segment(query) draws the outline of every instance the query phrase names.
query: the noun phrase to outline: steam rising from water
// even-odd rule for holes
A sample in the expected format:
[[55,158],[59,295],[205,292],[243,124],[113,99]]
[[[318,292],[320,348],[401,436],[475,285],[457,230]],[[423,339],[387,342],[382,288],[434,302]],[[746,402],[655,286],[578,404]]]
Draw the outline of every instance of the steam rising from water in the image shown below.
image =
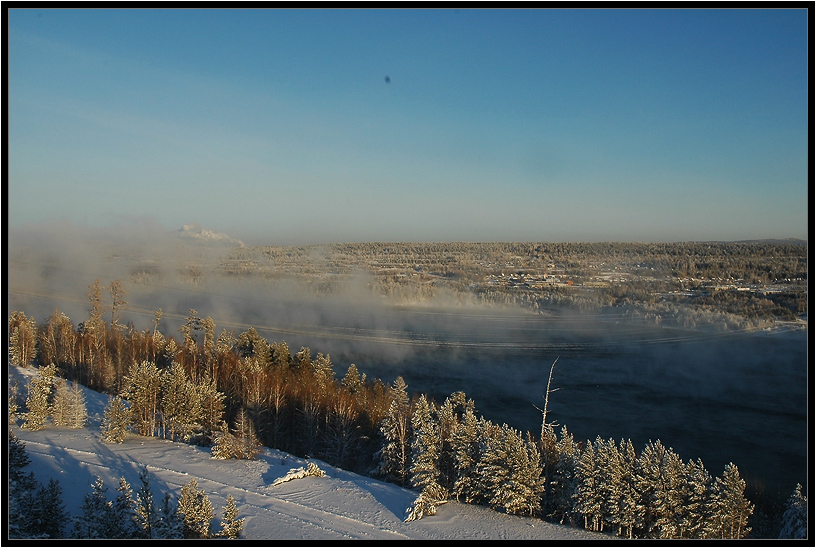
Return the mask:
[[[459,389],[475,399],[479,411],[494,420],[538,432],[540,415],[533,405],[541,406],[550,364],[560,355],[553,384],[562,389],[550,398],[550,416],[573,431],[578,439],[630,437],[640,448],[650,439],[660,439],[687,460],[701,457],[711,472],[719,476],[725,463],[734,461],[745,478],[788,494],[796,482],[805,483],[807,428],[807,350],[804,332],[786,338],[744,334],[711,334],[647,327],[610,314],[542,316],[515,309],[468,308],[440,298],[425,306],[399,306],[371,292],[372,278],[361,269],[342,279],[331,293],[318,294],[296,277],[269,279],[258,276],[225,275],[218,267],[233,249],[228,246],[192,241],[158,225],[143,222],[115,226],[105,230],[60,223],[13,229],[9,234],[7,315],[18,309],[42,323],[58,307],[76,324],[88,318],[87,286],[98,278],[103,285],[119,278],[127,290],[130,309],[122,315],[138,329],[148,329],[157,307],[165,312],[159,329],[173,337],[191,308],[215,320],[217,332],[234,329],[237,335],[253,326],[270,341],[285,341],[294,352],[302,345],[331,356],[339,377],[352,362],[370,378],[379,377],[388,382],[402,374],[412,391],[427,392],[440,399]],[[316,247],[311,261],[317,264],[324,260]]]

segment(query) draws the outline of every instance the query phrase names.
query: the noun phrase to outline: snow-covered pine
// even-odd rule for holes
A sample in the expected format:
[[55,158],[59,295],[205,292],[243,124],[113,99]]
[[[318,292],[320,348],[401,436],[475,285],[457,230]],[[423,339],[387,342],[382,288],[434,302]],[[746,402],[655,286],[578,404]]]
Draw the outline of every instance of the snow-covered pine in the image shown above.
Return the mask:
[[636,485],[635,471],[637,455],[632,442],[630,439],[625,440],[621,439],[618,449],[620,472],[619,480],[620,486],[618,490],[619,498],[616,505],[618,516],[617,522],[620,528],[618,535],[633,539],[635,527],[639,527],[643,518],[643,510],[638,500],[639,496]]
[[124,397],[128,400],[132,414],[132,420],[136,426],[139,434],[146,436],[156,436],[157,418],[161,402],[162,374],[154,362],[142,361],[131,366],[129,373],[125,379],[125,386]]
[[80,508],[82,513],[76,517],[73,530],[72,537],[80,539],[93,539],[108,538],[108,523],[106,518],[109,516],[109,503],[106,496],[107,489],[101,477],[96,476],[91,492],[84,495],[84,499]]
[[184,539],[184,528],[182,519],[179,514],[177,505],[172,499],[170,493],[165,493],[161,505],[158,510],[158,516],[152,529],[153,539]]
[[66,510],[62,498],[62,489],[58,481],[51,478],[46,486],[41,484],[35,496],[36,503],[35,512],[36,533],[51,539],[64,538],[65,525],[70,522],[70,515]]
[[714,480],[712,499],[713,516],[711,522],[714,528],[709,538],[732,539],[738,539],[743,538],[750,532],[751,528],[747,526],[748,519],[753,512],[754,506],[744,496],[745,482],[740,476],[736,465],[729,463],[725,468],[723,475]]
[[116,498],[112,502],[110,506],[110,520],[117,533],[110,538],[135,538],[137,531],[137,525],[134,500],[131,487],[124,477],[120,477]]
[[128,429],[131,422],[132,412],[131,408],[124,399],[118,396],[111,396],[104,411],[100,427],[101,439],[106,443],[122,443],[127,435]]
[[184,532],[184,538],[212,538],[212,521],[214,517],[212,506],[210,501],[203,489],[199,489],[196,479],[192,478],[189,482],[182,487],[178,503],[178,511],[183,520]]
[[666,458],[666,449],[659,439],[648,443],[638,457],[635,466],[635,484],[639,496],[643,517],[640,529],[646,538],[659,538],[660,532],[656,526],[659,515],[658,507],[661,503],[659,499],[660,495],[659,487],[663,473],[663,464]]
[[8,407],[8,421],[9,425],[16,424],[18,419],[19,406],[18,402],[19,390],[19,382],[15,382],[14,384],[9,384]]
[[70,382],[58,377],[56,381],[56,388],[51,409],[52,421],[55,426],[66,426],[70,428],[83,428],[87,420],[87,411],[85,398],[82,390],[76,383]]
[[782,517],[782,524],[779,536],[780,539],[806,539],[808,531],[807,497],[802,492],[802,488],[801,484],[797,484],[793,492],[787,501],[785,506],[785,510]]
[[411,418],[410,404],[407,392],[407,386],[402,376],[397,376],[391,389],[391,403],[380,427],[380,433],[383,438],[383,443],[379,453],[379,465],[377,469],[377,474],[387,480],[405,486],[409,480],[410,460],[410,447],[412,434],[410,422]]
[[245,409],[242,407],[235,421],[234,433],[239,443],[236,457],[240,459],[255,459],[262,449],[262,445],[257,436],[255,428]]
[[23,312],[17,311],[13,311],[9,319],[9,358],[12,363],[21,367],[28,367],[36,356],[37,336],[37,327],[34,317],[27,318]]
[[576,474],[577,488],[575,495],[575,501],[574,509],[584,517],[584,528],[593,531],[600,531],[602,526],[602,497],[600,491],[599,478],[595,452],[592,442],[588,440],[577,462]]
[[467,406],[451,440],[451,448],[454,458],[456,477],[453,487],[453,493],[458,500],[463,499],[467,503],[480,502],[480,493],[476,476],[476,466],[481,457],[481,447],[479,441],[479,424],[473,406]]
[[56,368],[54,364],[38,368],[38,374],[32,378],[27,385],[27,391],[26,404],[27,412],[23,414],[24,420],[22,428],[29,430],[39,430],[43,428],[51,410],[50,403],[56,379]]
[[576,472],[577,463],[580,456],[580,450],[574,439],[573,435],[568,431],[567,427],[563,426],[555,447],[557,458],[552,470],[549,480],[551,499],[549,503],[551,516],[559,520],[560,524],[569,523],[575,525],[573,521],[574,515],[573,506],[578,487],[578,480]]
[[226,504],[223,508],[223,518],[220,523],[221,529],[217,535],[218,537],[234,539],[240,538],[243,530],[245,518],[239,518],[238,508],[232,495],[228,494]]
[[151,539],[154,538],[154,529],[157,523],[159,514],[150,483],[150,476],[146,466],[140,469],[139,474],[140,486],[136,494],[134,511],[136,516],[137,529],[139,537]]
[[711,500],[712,478],[699,458],[695,461],[689,461],[686,465],[685,477],[686,487],[686,497],[683,503],[684,513],[680,523],[683,538],[699,539],[706,538],[705,526],[711,519]]
[[410,485],[414,488],[422,491],[428,488],[433,488],[437,491],[441,490],[439,483],[440,472],[438,466],[439,453],[441,448],[441,441],[439,436],[438,425],[434,415],[436,410],[434,404],[428,401],[423,393],[417,401],[411,420],[412,429],[414,433],[411,445]]
[[202,406],[198,388],[188,377],[182,365],[174,361],[170,368],[162,373],[161,407],[164,421],[165,432],[169,431],[169,439],[175,441],[178,435],[183,441],[188,441],[195,432],[201,429]]

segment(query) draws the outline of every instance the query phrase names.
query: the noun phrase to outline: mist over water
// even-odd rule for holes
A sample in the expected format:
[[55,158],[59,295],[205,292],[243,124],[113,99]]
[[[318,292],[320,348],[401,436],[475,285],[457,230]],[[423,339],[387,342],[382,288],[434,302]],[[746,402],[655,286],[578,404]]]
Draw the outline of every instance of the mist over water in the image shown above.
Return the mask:
[[[370,292],[368,275],[361,271],[346,279],[330,294],[316,295],[295,279],[269,280],[258,277],[220,276],[212,273],[229,248],[181,243],[175,235],[157,226],[102,233],[70,226],[52,225],[10,234],[7,315],[18,309],[42,323],[58,307],[76,324],[88,318],[87,288],[97,277],[103,285],[120,278],[128,292],[124,322],[133,322],[135,329],[148,329],[156,308],[164,310],[160,331],[179,339],[178,329],[191,309],[216,321],[216,336],[224,329],[240,333],[252,327],[271,342],[286,341],[293,354],[303,345],[316,353],[330,354],[337,378],[342,378],[351,362],[369,377],[391,383],[399,374],[407,381],[409,392],[426,392],[440,402],[454,391],[464,391],[487,418],[539,434],[541,414],[550,366],[557,357],[547,418],[567,427],[578,440],[630,438],[639,452],[649,440],[660,440],[687,461],[700,458],[713,476],[720,476],[727,462],[734,462],[750,488],[787,498],[796,483],[806,484],[808,464],[808,368],[807,333],[719,333],[668,329],[636,322],[616,313],[578,315],[562,309],[543,316],[513,308],[489,308],[448,304],[442,297],[426,305],[399,306]],[[190,278],[191,269],[203,273],[199,280]]]

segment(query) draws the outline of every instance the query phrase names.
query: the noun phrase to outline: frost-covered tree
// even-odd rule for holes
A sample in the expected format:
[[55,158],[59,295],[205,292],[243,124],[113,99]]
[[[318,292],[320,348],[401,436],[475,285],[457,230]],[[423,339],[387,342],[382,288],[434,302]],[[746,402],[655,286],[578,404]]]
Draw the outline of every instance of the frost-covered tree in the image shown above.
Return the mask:
[[9,358],[12,364],[22,367],[27,367],[32,363],[36,356],[37,334],[36,323],[33,316],[28,319],[23,312],[17,311],[13,311],[9,319]]
[[680,521],[681,538],[699,539],[706,538],[706,524],[712,519],[711,510],[711,498],[712,478],[700,459],[696,461],[690,461],[686,464],[685,479],[686,486],[683,504],[684,510],[683,515]]
[[398,376],[395,380],[391,392],[391,403],[380,427],[380,432],[384,441],[378,455],[379,461],[378,474],[389,481],[405,486],[409,480],[411,441],[412,436],[410,403],[407,391],[407,385],[402,377]]
[[24,475],[21,470],[11,469],[9,474],[7,511],[9,538],[41,538],[45,536],[38,532],[37,519],[38,502],[36,496],[36,491],[38,484],[32,471]]
[[87,420],[87,410],[85,397],[81,388],[75,383],[66,381],[65,379],[58,379],[56,385],[56,390],[54,394],[54,399],[51,408],[52,421],[55,426],[66,426],[70,428],[83,428]]
[[540,455],[532,440],[525,440],[519,431],[505,424],[500,427],[488,423],[484,429],[484,448],[476,469],[485,501],[491,508],[504,511],[508,513],[534,515],[540,510],[540,503],[543,492],[543,482]]
[[747,526],[748,519],[753,512],[754,506],[744,496],[745,482],[740,476],[736,465],[729,463],[726,467],[722,477],[716,478],[713,485],[712,502],[712,527],[710,538],[731,539],[739,539],[744,537],[750,532],[751,528]]
[[184,538],[184,528],[183,521],[179,515],[177,505],[172,499],[170,493],[165,493],[158,511],[157,519],[152,529],[153,539],[180,539]]
[[223,518],[220,523],[221,529],[217,535],[218,537],[234,539],[240,538],[242,533],[245,519],[238,517],[239,513],[234,499],[230,493],[227,497],[226,504],[223,509]]
[[46,485],[41,485],[37,492],[36,497],[37,504],[36,508],[35,517],[37,528],[36,533],[52,539],[64,538],[66,524],[70,523],[70,516],[65,508],[62,497],[62,489],[58,481],[52,478]]
[[780,539],[806,539],[808,531],[807,497],[802,492],[802,488],[801,484],[797,484],[792,494],[787,501],[785,506],[785,510],[782,517],[782,525],[779,536]]
[[439,453],[441,444],[437,422],[434,416],[436,409],[424,394],[419,397],[412,416],[411,425],[414,433],[411,445],[410,483],[412,487],[421,491],[427,490],[435,496],[441,498],[447,497],[439,483],[440,476],[439,465]]
[[9,385],[8,406],[8,421],[9,425],[16,424],[18,419],[19,407],[18,401],[19,391],[19,381]]
[[120,479],[116,497],[109,505],[109,527],[108,525],[109,538],[135,538],[137,531],[137,527],[135,509],[135,504],[132,497],[132,488],[123,476]]
[[189,482],[182,487],[178,505],[178,511],[183,520],[184,526],[184,538],[212,538],[212,521],[214,517],[212,506],[209,499],[203,489],[199,489],[196,479],[192,478]]
[[155,501],[150,482],[150,475],[146,466],[140,469],[139,474],[140,486],[136,494],[134,511],[136,516],[136,520],[138,535],[143,538],[155,538],[154,533],[159,517],[159,509]]
[[201,415],[200,422],[205,434],[209,439],[213,438],[214,434],[222,429],[224,422],[224,406],[225,394],[218,391],[215,382],[211,377],[207,376],[202,381],[198,383],[196,388],[200,403]]
[[549,506],[552,517],[558,519],[560,523],[571,523],[574,499],[578,486],[578,481],[576,473],[577,462],[580,457],[580,450],[574,439],[573,435],[563,425],[560,435],[555,444],[556,460],[551,469],[551,474],[549,478],[550,496]]
[[169,369],[162,374],[161,406],[164,420],[165,433],[169,432],[169,439],[175,440],[177,435],[187,441],[193,433],[201,429],[202,408],[198,386],[190,380],[181,364],[174,362]]
[[26,405],[27,411],[24,415],[24,420],[22,428],[29,430],[39,430],[43,428],[51,410],[50,405],[56,379],[56,367],[52,364],[39,368],[37,375],[30,380],[27,385],[27,392]]
[[481,457],[481,451],[479,429],[479,422],[473,406],[467,406],[463,415],[453,435],[451,442],[451,447],[454,458],[456,477],[453,488],[453,493],[459,501],[463,499],[467,503],[479,502],[480,496],[479,483],[476,476],[476,467]]
[[232,432],[225,429],[215,435],[215,442],[211,449],[211,453],[215,458],[224,459],[234,458],[251,460],[256,458],[262,449],[262,446],[257,436],[253,425],[245,410],[241,408],[236,419]]
[[123,396],[127,399],[130,404],[132,416],[131,418],[140,435],[149,436],[156,435],[156,422],[161,403],[162,373],[154,362],[144,360],[131,366],[129,373],[125,379],[125,387]]
[[577,462],[576,474],[577,478],[577,489],[575,493],[575,510],[584,517],[584,528],[594,531],[600,531],[602,527],[602,510],[603,500],[595,452],[592,442],[588,441]]
[[126,437],[131,420],[132,412],[126,401],[118,396],[111,396],[104,411],[100,429],[102,440],[106,443],[122,443]]
[[72,538],[87,539],[109,538],[110,512],[110,505],[106,495],[107,489],[101,477],[96,476],[91,492],[85,494],[83,502],[80,508],[81,513],[75,520]]

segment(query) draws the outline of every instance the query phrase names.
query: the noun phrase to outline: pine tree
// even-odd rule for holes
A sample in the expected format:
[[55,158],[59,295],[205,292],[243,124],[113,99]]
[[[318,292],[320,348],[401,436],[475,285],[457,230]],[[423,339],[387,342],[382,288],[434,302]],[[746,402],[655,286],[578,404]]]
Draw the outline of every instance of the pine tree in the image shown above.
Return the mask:
[[387,480],[402,486],[406,485],[409,479],[410,461],[410,447],[412,435],[410,422],[411,416],[407,387],[402,377],[398,376],[395,380],[391,391],[391,403],[380,427],[380,432],[384,441],[378,454],[379,460],[378,474]]
[[43,534],[38,532],[37,515],[38,504],[36,494],[38,484],[32,471],[27,474],[20,472],[13,477],[9,476],[8,515],[9,522],[8,527],[10,538],[44,538]]
[[170,493],[165,493],[152,531],[154,539],[184,539],[184,526],[182,518],[179,514],[177,505],[172,499]]
[[131,420],[132,413],[131,409],[123,399],[118,396],[112,396],[109,400],[104,412],[100,429],[102,440],[106,443],[122,443],[126,437]]
[[69,522],[70,516],[66,510],[62,498],[62,489],[58,481],[52,478],[47,485],[41,485],[36,495],[37,506],[36,511],[37,534],[40,534],[52,539],[64,538],[64,532],[65,524]]
[[802,492],[802,486],[797,484],[792,494],[787,501],[785,506],[785,510],[782,517],[782,525],[779,536],[780,539],[804,539],[808,538],[808,525],[807,498]]
[[454,456],[456,475],[453,491],[458,500],[463,498],[466,503],[479,502],[480,498],[478,479],[476,475],[476,468],[481,456],[481,449],[479,441],[479,423],[472,405],[468,406],[452,438],[452,449]]
[[135,424],[140,435],[149,436],[156,435],[157,418],[160,408],[161,400],[162,374],[154,362],[142,361],[131,366],[129,373],[125,379],[125,387],[124,396],[130,404],[132,420]]
[[441,446],[437,422],[434,417],[435,406],[422,394],[418,400],[411,420],[411,424],[414,434],[411,446],[410,482],[412,487],[424,493],[426,499],[440,501],[447,499],[447,491],[440,484],[439,457]]
[[580,457],[580,450],[572,435],[564,425],[559,438],[556,443],[555,448],[557,459],[552,469],[550,480],[551,512],[552,517],[557,518],[562,525],[566,522],[572,523],[574,499],[578,488],[578,480],[576,472],[577,462]]
[[159,513],[150,484],[150,476],[146,466],[139,471],[140,487],[136,494],[135,507],[135,511],[138,535],[143,538],[151,539],[155,538],[154,531],[159,518]]
[[17,423],[19,408],[18,400],[19,392],[19,381],[9,385],[8,406],[8,422],[10,426]]
[[236,539],[241,537],[245,519],[243,518],[238,518],[238,509],[231,493],[227,498],[226,504],[223,509],[223,518],[220,523],[221,529],[217,536],[225,538]]
[[9,475],[10,479],[15,480],[19,479],[22,475],[22,469],[31,462],[25,449],[25,442],[21,440],[16,436],[11,428],[9,428],[9,440],[8,465]]
[[748,519],[753,512],[754,506],[744,497],[745,481],[740,478],[738,468],[732,462],[726,466],[723,476],[715,479],[712,493],[713,527],[711,538],[732,539],[739,539],[744,537],[750,532],[751,528],[747,526]]
[[85,398],[83,393],[79,386],[75,383],[70,383],[64,379],[58,379],[56,385],[56,390],[54,395],[54,399],[51,409],[52,421],[55,426],[66,426],[70,428],[83,428],[87,420],[87,411]]
[[9,321],[9,358],[12,364],[22,367],[28,367],[36,357],[37,337],[37,332],[36,323],[33,316],[28,319],[23,312],[16,311],[11,314]]
[[169,370],[162,375],[161,405],[166,430],[169,426],[170,439],[175,440],[178,433],[183,440],[188,440],[192,434],[201,428],[202,407],[197,385],[190,381],[181,364],[174,362]]
[[234,432],[239,444],[238,449],[237,458],[250,460],[255,459],[262,449],[262,446],[256,434],[255,427],[244,409],[242,407],[236,419]]
[[578,459],[576,472],[578,485],[575,495],[576,500],[575,508],[584,518],[584,528],[594,531],[600,531],[602,526],[602,502],[601,488],[599,481],[595,452],[592,442],[587,441],[586,446]]
[[110,512],[110,507],[106,495],[107,487],[105,486],[101,477],[97,476],[92,486],[92,491],[85,494],[83,503],[80,508],[82,512],[81,515],[76,518],[72,538],[87,539],[91,539],[108,538],[107,524]]
[[712,519],[711,512],[711,498],[712,478],[700,459],[696,461],[689,461],[686,466],[686,495],[683,505],[685,510],[680,524],[683,538],[698,539],[706,538],[706,524]]
[[39,430],[43,428],[50,413],[50,402],[56,378],[56,368],[52,363],[51,365],[39,368],[37,375],[29,381],[26,402],[26,406],[28,410],[24,415],[24,421],[22,428],[29,430]]
[[198,488],[196,479],[192,478],[189,482],[182,487],[177,509],[182,517],[184,525],[184,538],[210,538],[212,535],[211,522],[214,517],[212,507],[208,497],[203,490]]
[[110,534],[110,538],[132,538],[136,537],[137,529],[138,525],[136,520],[135,505],[133,499],[131,487],[124,477],[121,476],[117,490],[117,496],[112,502],[110,508],[110,523],[109,528]]

